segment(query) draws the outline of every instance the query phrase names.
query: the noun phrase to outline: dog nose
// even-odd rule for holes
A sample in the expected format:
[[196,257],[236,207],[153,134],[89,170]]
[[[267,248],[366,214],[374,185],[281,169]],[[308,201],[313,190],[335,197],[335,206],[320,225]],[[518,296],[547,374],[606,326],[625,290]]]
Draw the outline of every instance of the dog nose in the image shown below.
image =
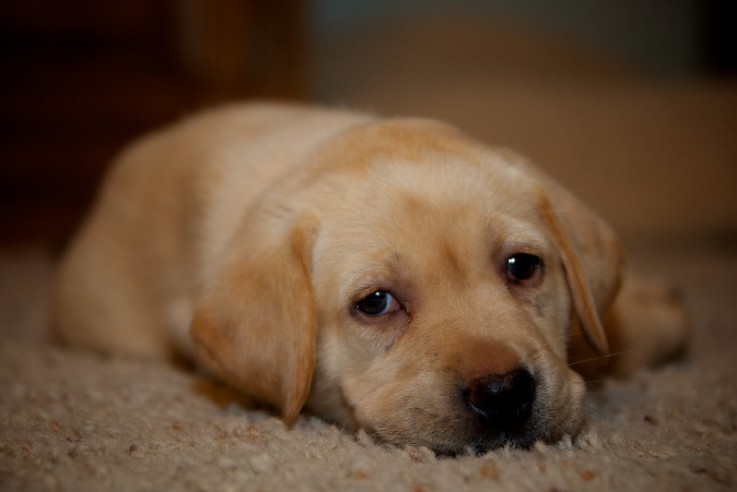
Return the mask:
[[526,370],[518,369],[501,375],[494,374],[484,376],[473,381],[465,391],[466,402],[472,411],[485,422],[499,431],[507,431],[515,429],[525,423],[530,416],[535,397],[536,382],[532,375]]

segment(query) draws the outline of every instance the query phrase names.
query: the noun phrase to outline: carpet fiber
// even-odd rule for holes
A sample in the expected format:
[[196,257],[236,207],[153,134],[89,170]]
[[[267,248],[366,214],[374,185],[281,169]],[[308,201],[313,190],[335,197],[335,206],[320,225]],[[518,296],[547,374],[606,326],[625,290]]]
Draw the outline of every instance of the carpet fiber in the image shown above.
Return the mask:
[[367,490],[396,491],[487,490],[510,491],[626,490],[669,491],[737,490],[737,203],[737,138],[737,90],[732,86],[654,85],[601,69],[602,56],[589,63],[548,41],[533,43],[514,32],[505,38],[486,24],[404,25],[380,33],[354,33],[323,46],[316,73],[329,74],[317,87],[315,99],[353,107],[368,107],[385,114],[416,114],[442,118],[491,143],[507,145],[527,153],[598,210],[628,237],[629,263],[638,270],[668,278],[682,287],[694,321],[690,356],[658,369],[638,372],[630,380],[593,384],[588,403],[589,427],[575,440],[525,451],[501,448],[481,456],[438,458],[426,449],[389,447],[374,443],[365,434],[351,435],[312,417],[302,417],[291,430],[266,413],[251,409],[232,392],[205,377],[170,366],[65,350],[48,342],[46,300],[52,262],[43,248],[0,252],[0,490],[134,491],[139,490]]
[[638,373],[628,381],[607,382],[589,396],[589,427],[579,438],[548,447],[540,445],[529,451],[501,449],[483,455],[437,458],[427,449],[389,447],[375,443],[364,434],[352,435],[312,417],[301,417],[293,429],[286,429],[278,419],[248,407],[234,393],[203,376],[159,363],[111,358],[59,348],[48,340],[45,296],[52,264],[42,250],[6,251],[0,261],[0,490],[363,490],[550,490],[733,490],[737,483],[737,380],[734,375],[737,340],[737,306],[734,302],[734,280],[737,276],[737,256],[731,248],[688,243],[692,245],[634,247],[633,262],[650,273],[665,273],[684,287],[695,322],[691,352],[688,358],[655,370]]

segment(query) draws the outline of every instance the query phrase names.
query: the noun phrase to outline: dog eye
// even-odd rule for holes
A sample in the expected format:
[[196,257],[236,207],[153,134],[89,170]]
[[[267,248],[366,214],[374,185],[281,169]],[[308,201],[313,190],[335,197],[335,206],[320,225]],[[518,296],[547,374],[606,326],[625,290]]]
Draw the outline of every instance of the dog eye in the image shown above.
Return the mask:
[[397,312],[403,308],[390,292],[378,290],[360,300],[356,305],[356,309],[362,313],[369,316],[383,316]]
[[506,266],[509,280],[514,281],[522,281],[529,280],[539,272],[542,266],[542,262],[540,258],[534,255],[525,253],[518,253],[508,258]]

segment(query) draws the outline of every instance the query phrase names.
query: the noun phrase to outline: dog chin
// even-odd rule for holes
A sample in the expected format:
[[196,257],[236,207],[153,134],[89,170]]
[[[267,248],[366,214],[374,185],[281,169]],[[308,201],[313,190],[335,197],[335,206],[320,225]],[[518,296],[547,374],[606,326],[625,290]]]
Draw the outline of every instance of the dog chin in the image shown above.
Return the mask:
[[555,432],[538,432],[534,430],[515,432],[507,432],[495,434],[487,431],[469,432],[467,436],[439,440],[430,438],[426,439],[416,437],[409,440],[392,436],[387,436],[374,430],[363,428],[378,443],[399,446],[412,446],[428,448],[438,456],[444,456],[453,457],[461,455],[480,455],[501,448],[506,448],[526,450],[531,448],[538,442],[549,445],[557,443],[565,436],[570,434]]
[[563,423],[558,422],[554,423],[543,417],[533,419],[518,428],[500,431],[487,424],[472,418],[464,422],[443,423],[433,426],[425,426],[421,429],[394,428],[390,422],[384,421],[372,424],[368,423],[359,424],[353,419],[352,430],[363,429],[377,442],[397,446],[407,446],[426,447],[439,456],[453,456],[469,454],[479,455],[498,448],[529,449],[539,442],[549,445],[559,442],[566,436],[575,437],[581,430],[585,421],[584,417],[568,419]]

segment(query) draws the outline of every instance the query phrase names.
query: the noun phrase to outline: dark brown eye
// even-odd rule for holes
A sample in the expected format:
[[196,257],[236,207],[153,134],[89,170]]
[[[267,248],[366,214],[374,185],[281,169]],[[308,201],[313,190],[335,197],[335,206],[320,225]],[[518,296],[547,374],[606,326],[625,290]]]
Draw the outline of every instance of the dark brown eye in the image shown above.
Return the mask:
[[506,266],[509,280],[514,281],[524,281],[532,278],[539,272],[542,266],[542,262],[539,257],[531,254],[523,253],[518,253],[508,258]]
[[386,291],[378,290],[365,297],[358,302],[356,306],[356,310],[365,315],[373,317],[378,316],[382,316],[394,313],[402,309],[400,303],[396,300],[392,294]]

